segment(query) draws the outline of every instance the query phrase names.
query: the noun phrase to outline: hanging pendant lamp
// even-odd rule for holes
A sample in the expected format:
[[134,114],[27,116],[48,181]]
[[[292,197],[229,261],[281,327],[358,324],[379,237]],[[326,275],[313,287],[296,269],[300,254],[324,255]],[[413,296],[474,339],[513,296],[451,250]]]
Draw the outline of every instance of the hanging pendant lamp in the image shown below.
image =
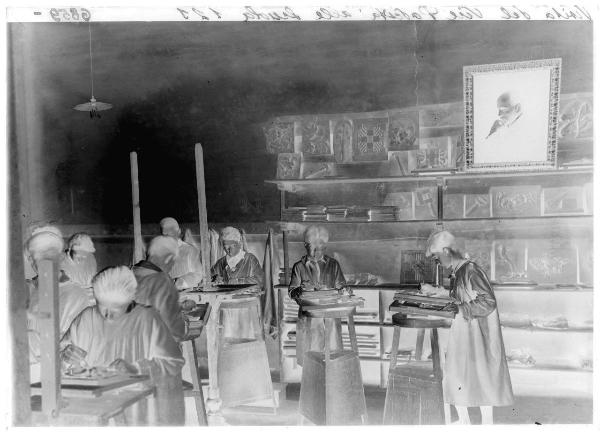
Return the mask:
[[112,104],[100,102],[95,99],[94,94],[94,87],[93,64],[92,44],[91,27],[90,23],[88,23],[89,37],[90,70],[91,88],[91,98],[89,102],[84,103],[77,105],[73,108],[74,110],[83,111],[89,112],[90,118],[101,117],[99,113],[101,111],[110,109],[113,107]]

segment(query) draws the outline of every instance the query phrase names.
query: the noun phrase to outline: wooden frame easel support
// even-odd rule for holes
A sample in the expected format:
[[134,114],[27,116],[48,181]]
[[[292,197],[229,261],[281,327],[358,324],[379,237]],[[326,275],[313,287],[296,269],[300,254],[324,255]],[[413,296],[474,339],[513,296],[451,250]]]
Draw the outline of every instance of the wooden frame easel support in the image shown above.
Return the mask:
[[196,176],[197,186],[200,234],[201,240],[201,257],[203,270],[204,274],[203,283],[205,287],[209,286],[211,282],[211,277],[209,229],[208,230],[206,200],[205,183],[204,170],[203,151],[201,143],[196,143],[195,148]]
[[134,239],[134,243],[133,264],[136,264],[144,258],[144,247],[141,230],[141,216],[140,207],[139,186],[138,169],[137,152],[130,152],[131,181],[132,189],[132,203],[133,217]]
[[45,260],[38,261],[39,297],[39,312],[38,316],[40,336],[42,395],[42,412],[49,417],[55,418],[59,415],[61,404],[61,380],[59,350],[59,306],[58,283],[59,270],[57,260]]

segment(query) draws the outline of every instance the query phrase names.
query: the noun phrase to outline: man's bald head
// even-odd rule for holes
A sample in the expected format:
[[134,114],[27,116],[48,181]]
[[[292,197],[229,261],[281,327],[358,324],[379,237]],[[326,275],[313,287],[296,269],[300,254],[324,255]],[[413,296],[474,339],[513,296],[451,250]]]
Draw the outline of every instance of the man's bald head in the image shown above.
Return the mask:
[[175,238],[168,236],[157,236],[151,240],[148,250],[147,255],[148,260],[153,263],[164,271],[168,273],[173,266],[175,258],[178,253],[178,243]]
[[162,235],[166,236],[170,236],[175,238],[179,238],[181,234],[181,230],[179,224],[174,218],[170,217],[164,217],[160,222],[161,229]]
[[62,238],[54,232],[48,231],[38,231],[30,237],[26,244],[26,251],[31,263],[33,267],[37,270],[37,262],[44,259],[53,260],[58,260],[62,254],[64,247],[64,242]]

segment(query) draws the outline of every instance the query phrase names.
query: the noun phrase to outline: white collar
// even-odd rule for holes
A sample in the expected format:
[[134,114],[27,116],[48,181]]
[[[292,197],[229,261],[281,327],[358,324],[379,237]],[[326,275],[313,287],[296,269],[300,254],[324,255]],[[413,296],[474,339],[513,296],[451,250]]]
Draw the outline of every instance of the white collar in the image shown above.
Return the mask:
[[226,256],[227,263],[230,268],[234,269],[237,265],[244,257],[246,253],[242,248],[239,253],[232,257]]

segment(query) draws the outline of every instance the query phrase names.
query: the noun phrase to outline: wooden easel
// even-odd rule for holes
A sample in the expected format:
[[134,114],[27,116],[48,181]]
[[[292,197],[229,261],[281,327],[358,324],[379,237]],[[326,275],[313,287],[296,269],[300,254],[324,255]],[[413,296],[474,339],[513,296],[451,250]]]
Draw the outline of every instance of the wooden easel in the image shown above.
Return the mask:
[[140,207],[139,188],[138,169],[137,152],[130,152],[130,159],[131,174],[132,194],[133,223],[134,229],[134,243],[133,264],[136,264],[144,258],[144,246],[141,231],[141,218]]

